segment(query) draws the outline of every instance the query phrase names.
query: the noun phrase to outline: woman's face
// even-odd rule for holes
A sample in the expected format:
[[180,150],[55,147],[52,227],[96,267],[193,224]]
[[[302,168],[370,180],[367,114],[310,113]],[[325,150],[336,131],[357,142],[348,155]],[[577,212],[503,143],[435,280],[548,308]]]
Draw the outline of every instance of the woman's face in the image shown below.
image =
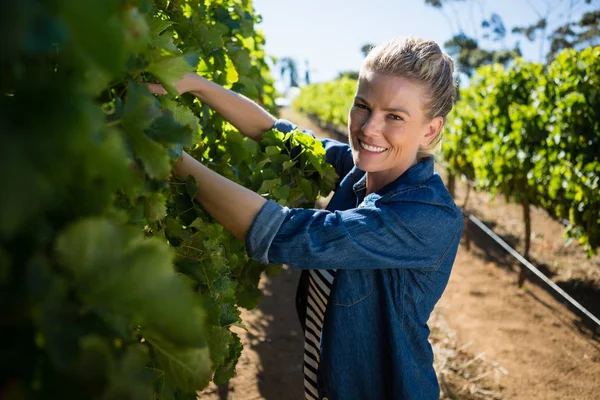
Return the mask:
[[372,173],[376,172],[380,175],[390,175],[390,181],[395,179],[416,162],[419,145],[427,146],[438,133],[444,121],[440,116],[428,121],[423,110],[424,87],[403,77],[386,75],[366,70],[360,77],[353,105],[349,113],[349,138],[355,165],[361,170]]

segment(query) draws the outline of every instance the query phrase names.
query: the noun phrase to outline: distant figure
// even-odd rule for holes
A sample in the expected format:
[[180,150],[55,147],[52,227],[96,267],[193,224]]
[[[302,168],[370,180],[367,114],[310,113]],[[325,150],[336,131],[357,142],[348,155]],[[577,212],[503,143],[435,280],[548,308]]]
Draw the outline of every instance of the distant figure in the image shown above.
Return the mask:
[[309,61],[307,60],[305,60],[305,81],[306,85],[309,85],[310,83],[310,74]]

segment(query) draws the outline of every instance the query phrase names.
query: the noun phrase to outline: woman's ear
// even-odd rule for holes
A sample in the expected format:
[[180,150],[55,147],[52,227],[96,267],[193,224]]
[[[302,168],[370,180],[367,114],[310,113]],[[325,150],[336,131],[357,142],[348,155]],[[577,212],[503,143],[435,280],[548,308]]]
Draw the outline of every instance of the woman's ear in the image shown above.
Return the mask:
[[440,116],[434,118],[426,125],[425,130],[421,138],[420,145],[424,147],[428,146],[435,138],[440,132],[442,128],[444,123],[444,119]]

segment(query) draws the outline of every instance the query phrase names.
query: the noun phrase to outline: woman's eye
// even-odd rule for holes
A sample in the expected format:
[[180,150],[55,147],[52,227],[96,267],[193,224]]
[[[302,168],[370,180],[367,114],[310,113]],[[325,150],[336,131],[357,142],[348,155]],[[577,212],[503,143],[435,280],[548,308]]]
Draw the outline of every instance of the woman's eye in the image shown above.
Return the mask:
[[399,121],[403,121],[404,119],[400,116],[393,114],[389,114],[389,117],[394,120]]
[[357,104],[359,103],[355,104],[354,105],[354,106],[360,109],[368,110],[368,107],[362,104]]

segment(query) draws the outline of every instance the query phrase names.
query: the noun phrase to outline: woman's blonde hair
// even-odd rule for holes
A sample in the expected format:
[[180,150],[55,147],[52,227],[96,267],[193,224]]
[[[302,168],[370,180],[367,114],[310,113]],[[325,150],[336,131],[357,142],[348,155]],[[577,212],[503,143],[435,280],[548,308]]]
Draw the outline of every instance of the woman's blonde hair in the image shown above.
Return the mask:
[[[364,61],[360,74],[370,71],[388,75],[405,77],[424,86],[427,96],[424,100],[425,115],[429,120],[439,116],[445,121],[454,104],[457,88],[456,81],[453,76],[454,70],[454,63],[451,57],[442,51],[434,41],[413,37],[399,37],[380,44],[372,48]],[[420,147],[417,157],[420,159],[424,157],[433,156],[440,144],[442,137],[442,129],[439,133],[427,147]]]

